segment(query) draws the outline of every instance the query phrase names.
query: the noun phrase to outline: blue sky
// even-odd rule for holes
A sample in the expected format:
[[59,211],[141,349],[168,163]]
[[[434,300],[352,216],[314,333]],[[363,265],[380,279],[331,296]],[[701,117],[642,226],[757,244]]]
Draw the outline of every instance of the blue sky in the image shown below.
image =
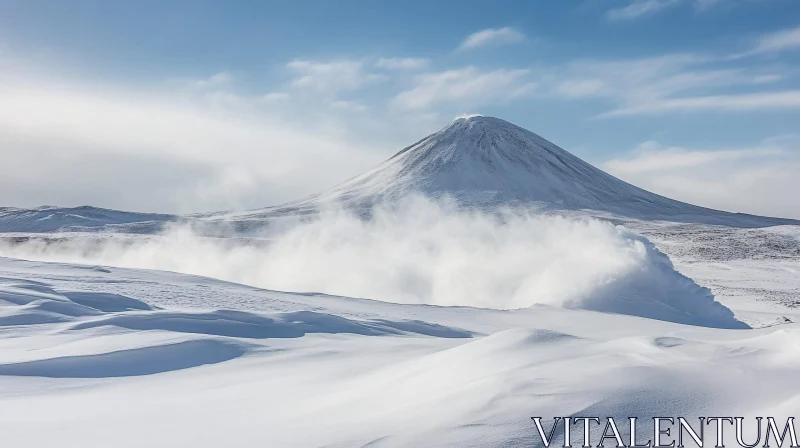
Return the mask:
[[410,143],[451,122],[457,115],[477,113],[500,117],[531,130],[625,180],[674,198],[727,210],[800,217],[795,192],[800,191],[800,2],[792,0],[610,0],[471,2],[275,1],[0,1],[0,99],[0,165],[25,167],[0,180],[0,204],[21,206],[89,204],[126,209],[183,212],[266,206],[315,192],[361,172]]

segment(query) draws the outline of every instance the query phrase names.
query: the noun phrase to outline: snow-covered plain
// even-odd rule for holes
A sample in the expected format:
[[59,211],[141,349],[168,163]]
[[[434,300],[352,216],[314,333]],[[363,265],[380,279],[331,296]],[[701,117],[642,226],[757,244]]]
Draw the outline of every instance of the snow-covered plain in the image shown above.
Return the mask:
[[539,305],[516,311],[395,304],[314,294],[279,293],[205,278],[171,273],[1,259],[0,301],[4,304],[0,345],[0,429],[8,446],[250,446],[539,446],[530,416],[585,415],[618,416],[699,415],[789,416],[800,406],[797,372],[800,367],[800,324],[787,324],[753,330],[715,329],[637,317]]
[[[129,447],[222,446],[309,447],[511,447],[542,446],[531,417],[582,416],[616,417],[771,416],[784,420],[800,407],[800,228],[795,221],[720,212],[677,202],[645,191],[613,178],[534,134],[497,119],[474,117],[460,120],[403,151],[373,171],[304,201],[245,213],[218,213],[180,217],[129,213],[92,208],[0,209],[0,429],[5,446]],[[412,189],[436,199],[408,196]],[[744,428],[750,441],[755,427]]]
[[754,327],[759,327],[788,322],[800,322],[800,226],[776,226],[750,229],[724,226],[698,225],[664,222],[630,221],[625,223],[626,227],[645,236],[670,257],[677,270],[713,292],[716,299],[735,311],[738,318]]
[[[725,318],[706,290],[669,268],[668,260],[644,241],[608,223],[580,224],[556,240],[554,230],[539,226],[564,254],[546,253],[549,263],[525,266],[552,273],[565,259],[572,268],[560,281],[577,284],[609,273],[574,257],[602,248],[601,267],[632,249],[634,266],[595,283],[574,300],[543,301],[515,310],[391,302],[307,293],[277,292],[200,276],[86,264],[68,264],[0,258],[0,430],[9,446],[123,446],[428,447],[541,446],[530,416],[584,415],[626,417],[734,415],[788,417],[800,406],[800,322],[796,307],[798,286],[797,229],[791,226],[747,230],[641,221],[638,228],[674,254],[675,266],[715,291],[717,299],[732,310],[736,319]],[[197,243],[194,263],[178,265],[181,269],[239,261],[234,270],[254,262],[253,255],[235,251],[255,244],[247,239],[221,250],[217,239],[124,236],[123,252],[143,263],[189,255],[178,251]],[[346,235],[334,232],[327,240],[308,239],[319,229],[312,227],[290,240],[299,251],[299,241],[334,252],[334,258],[305,268],[304,277],[319,280],[325,266],[335,270],[339,248],[331,242]],[[60,254],[43,248],[67,247],[74,257],[77,234],[12,246],[41,252],[4,254],[46,258]],[[389,248],[374,229],[358,228],[370,241],[349,241],[356,250],[349,269],[364,269],[372,259],[360,264],[353,261]],[[437,271],[433,276],[464,278],[493,266],[490,251],[508,252],[512,245],[489,245],[467,270]],[[398,227],[381,228],[407,249],[411,240],[395,232],[409,223],[400,221]],[[287,275],[322,253],[314,250],[291,262]],[[447,253],[452,242],[421,239],[435,253]],[[540,240],[514,240],[521,249],[545,250]],[[725,246],[707,238],[721,232],[731,239]],[[448,258],[435,258],[422,265],[422,272]],[[659,265],[656,277],[642,273]],[[98,234],[82,234],[96,245]],[[577,247],[565,241],[583,236]],[[473,222],[458,230],[475,232]],[[532,262],[523,257],[506,266]],[[686,308],[685,297],[700,308]],[[737,247],[740,252],[726,253],[725,247]],[[743,329],[739,320],[759,329]],[[510,304],[497,295],[499,307]],[[628,305],[615,299],[627,295]]]

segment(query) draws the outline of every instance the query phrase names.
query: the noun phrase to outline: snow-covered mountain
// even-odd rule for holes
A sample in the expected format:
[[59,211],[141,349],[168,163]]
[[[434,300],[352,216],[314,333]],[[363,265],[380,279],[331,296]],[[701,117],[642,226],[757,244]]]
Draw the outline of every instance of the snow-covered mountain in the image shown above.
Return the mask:
[[123,226],[126,233],[151,233],[161,230],[163,223],[176,220],[177,216],[162,214],[127,212],[88,206],[72,207],[68,208],[49,206],[44,206],[31,209],[8,207],[0,207],[0,232],[39,232],[112,230],[116,227]]
[[447,195],[468,206],[485,207],[521,203],[535,206],[545,211],[564,210],[585,210],[627,218],[707,223],[749,227],[799,223],[792,220],[718,211],[673,200],[647,191],[627,183],[593,166],[532,132],[497,118],[480,116],[459,119],[437,132],[402,150],[369,172],[351,179],[327,191],[299,201],[235,215],[240,218],[255,219],[294,213],[308,213],[326,204],[338,201],[348,207],[367,208],[377,203],[395,200],[415,192],[435,197]]

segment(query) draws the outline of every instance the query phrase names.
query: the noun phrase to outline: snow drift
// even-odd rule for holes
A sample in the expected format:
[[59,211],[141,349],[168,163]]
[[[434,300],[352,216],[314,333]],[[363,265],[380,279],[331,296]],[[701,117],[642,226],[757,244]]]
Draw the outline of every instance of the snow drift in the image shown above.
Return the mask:
[[190,226],[174,226],[161,235],[150,237],[58,240],[30,239],[26,243],[0,246],[1,255],[38,260],[72,262],[167,270],[203,275],[271,289],[316,292],[405,303],[509,309],[543,305],[604,311],[698,325],[732,328],[744,327],[727,308],[716,302],[710,292],[674,270],[668,258],[646,240],[604,221],[539,215],[526,208],[507,208],[491,213],[462,208],[447,200],[434,201],[423,197],[412,197],[393,204],[374,207],[369,219],[342,208],[329,208],[318,215],[268,230],[256,241],[203,237]]

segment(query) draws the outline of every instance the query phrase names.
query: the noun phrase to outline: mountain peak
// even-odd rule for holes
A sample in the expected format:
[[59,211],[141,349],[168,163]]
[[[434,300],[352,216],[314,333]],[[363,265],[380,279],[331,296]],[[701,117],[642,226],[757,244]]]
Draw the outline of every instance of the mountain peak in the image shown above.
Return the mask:
[[[547,147],[557,148],[556,146],[534,133],[502,119],[494,117],[479,115],[473,115],[458,118],[453,122],[427,138],[441,138],[446,135],[455,138],[471,138],[475,135],[494,138],[489,142],[482,142],[483,146],[493,146],[498,149],[505,145],[510,144],[521,146],[528,146],[532,143],[540,149]],[[512,143],[501,139],[513,139]]]
[[476,121],[480,119],[487,118],[493,118],[491,117],[487,117],[480,114],[466,114],[458,116],[453,120],[453,123],[463,122],[467,122],[475,120]]
[[465,205],[485,208],[513,204],[527,204],[546,210],[587,210],[624,217],[727,224],[737,220],[741,226],[772,225],[792,221],[721,212],[676,201],[633,186],[595,167],[536,134],[499,118],[476,115],[460,117],[444,128],[405,148],[375,168],[328,191],[303,200],[272,209],[280,213],[315,209],[325,203],[337,201],[348,207],[364,208],[382,202],[395,200],[413,193],[420,193],[431,197],[450,196]]
[[477,126],[482,127],[516,127],[516,126],[504,120],[498,118],[476,114],[471,114],[458,117],[448,126],[442,129],[440,132],[449,129],[471,129]]

